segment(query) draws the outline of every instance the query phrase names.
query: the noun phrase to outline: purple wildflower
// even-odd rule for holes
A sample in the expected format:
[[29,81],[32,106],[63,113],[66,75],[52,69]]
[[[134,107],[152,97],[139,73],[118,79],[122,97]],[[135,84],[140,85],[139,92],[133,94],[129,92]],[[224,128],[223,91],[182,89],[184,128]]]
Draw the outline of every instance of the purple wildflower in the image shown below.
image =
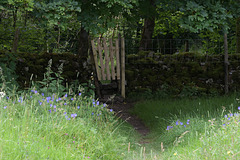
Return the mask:
[[75,114],[71,114],[72,119],[73,118],[77,117],[77,116],[76,112]]
[[176,125],[180,124],[179,123],[178,119],[176,122]]

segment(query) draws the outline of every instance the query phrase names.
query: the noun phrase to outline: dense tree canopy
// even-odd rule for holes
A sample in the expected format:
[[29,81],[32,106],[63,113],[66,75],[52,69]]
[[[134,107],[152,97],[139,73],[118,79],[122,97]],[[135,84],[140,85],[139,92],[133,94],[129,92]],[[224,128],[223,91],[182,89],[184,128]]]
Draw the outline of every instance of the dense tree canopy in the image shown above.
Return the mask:
[[[240,46],[239,15],[240,11],[239,6],[240,2],[231,0],[226,1],[220,0],[208,0],[204,1],[198,0],[185,0],[181,1],[171,0],[128,0],[126,1],[118,0],[23,0],[2,0],[0,3],[0,34],[1,40],[0,49],[5,49],[11,51],[38,52],[61,52],[86,53],[89,36],[99,36],[111,30],[116,29],[122,32],[127,39],[133,39],[140,44],[139,49],[148,49],[152,44],[144,39],[165,38],[177,39],[192,38],[201,38],[213,40],[213,38],[218,41],[221,39],[223,32],[228,31],[233,44]],[[236,52],[240,52],[240,47],[236,48]]]

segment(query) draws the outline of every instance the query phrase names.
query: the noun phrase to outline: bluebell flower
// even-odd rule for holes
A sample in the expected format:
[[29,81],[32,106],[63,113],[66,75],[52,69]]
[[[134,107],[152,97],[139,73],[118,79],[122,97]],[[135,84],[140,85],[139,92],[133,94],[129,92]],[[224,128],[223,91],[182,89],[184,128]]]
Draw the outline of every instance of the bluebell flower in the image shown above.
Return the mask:
[[106,105],[104,102],[103,107],[106,107],[107,104]]
[[56,112],[56,109],[54,109],[54,112]]
[[77,106],[78,109],[80,109],[80,106]]
[[50,104],[50,107],[52,107],[52,104]]
[[69,95],[65,94],[65,98],[66,97]]
[[180,121],[180,125],[183,125],[182,121],[181,123]]
[[61,99],[62,98],[57,99],[60,101]]
[[35,89],[34,93],[37,94],[38,93]]
[[44,96],[44,93],[41,93],[42,96]]
[[239,105],[238,110],[240,110],[240,106]]
[[230,117],[227,119],[230,120]]
[[8,108],[6,107],[8,106],[4,106],[4,109]]
[[79,96],[81,96],[81,93],[79,93]]
[[67,114],[67,112],[64,112],[64,114]]
[[71,114],[71,117],[74,118],[78,115],[75,113],[76,114]]
[[6,98],[7,99],[9,99],[8,95]]
[[92,112],[92,115],[94,115],[94,112]]
[[51,112],[50,113],[52,112],[51,109],[47,111]]
[[230,117],[234,116],[232,115],[234,114],[230,113]]
[[54,105],[54,108],[56,108],[56,105]]
[[189,125],[190,120],[188,118],[187,123]]
[[167,129],[165,130],[169,130],[174,127],[171,126],[167,126]]
[[98,100],[96,105],[99,105],[99,101]]
[[179,123],[177,119],[176,124],[177,126]]
[[67,103],[64,103],[64,105],[67,105]]
[[226,115],[223,117],[227,118],[229,116]]
[[183,126],[186,127],[186,125]]
[[110,112],[114,111],[112,110],[114,109],[110,109]]
[[71,98],[72,102],[74,99],[75,98]]

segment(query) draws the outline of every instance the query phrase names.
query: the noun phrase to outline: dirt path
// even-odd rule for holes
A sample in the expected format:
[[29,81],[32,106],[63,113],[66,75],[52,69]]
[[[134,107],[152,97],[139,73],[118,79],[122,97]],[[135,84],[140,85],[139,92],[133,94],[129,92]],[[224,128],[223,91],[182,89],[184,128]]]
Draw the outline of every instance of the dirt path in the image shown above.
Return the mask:
[[133,126],[133,128],[137,131],[143,136],[144,136],[148,135],[150,131],[138,117],[129,113],[129,111],[133,106],[134,108],[134,103],[131,103],[127,102],[125,103],[116,103],[108,106],[110,107],[108,108],[112,108],[116,115]]
[[[123,100],[117,98],[115,98],[119,100],[114,100],[112,103],[108,103],[108,108],[112,108],[115,113],[115,115],[119,117],[123,120],[127,122],[131,125],[132,125],[135,130],[141,135],[142,135],[142,137],[139,143],[141,144],[148,143],[149,143],[149,141],[146,137],[150,132],[149,128],[145,126],[145,125],[137,116],[130,114],[130,109],[133,108],[135,103],[126,101],[125,103]],[[104,100],[101,101],[104,102]],[[105,99],[106,101],[106,98]]]

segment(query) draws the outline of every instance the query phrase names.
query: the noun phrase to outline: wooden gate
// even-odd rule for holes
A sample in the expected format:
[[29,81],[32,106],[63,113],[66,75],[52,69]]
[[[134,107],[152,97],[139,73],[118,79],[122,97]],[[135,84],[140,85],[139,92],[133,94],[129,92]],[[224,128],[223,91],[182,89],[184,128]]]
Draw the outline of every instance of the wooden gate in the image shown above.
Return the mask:
[[117,80],[120,85],[121,94],[125,99],[125,45],[124,38],[122,38],[114,40],[111,38],[107,40],[106,38],[98,38],[96,41],[92,40],[91,41],[92,48],[93,52],[93,56],[97,75],[99,81],[106,80]]

